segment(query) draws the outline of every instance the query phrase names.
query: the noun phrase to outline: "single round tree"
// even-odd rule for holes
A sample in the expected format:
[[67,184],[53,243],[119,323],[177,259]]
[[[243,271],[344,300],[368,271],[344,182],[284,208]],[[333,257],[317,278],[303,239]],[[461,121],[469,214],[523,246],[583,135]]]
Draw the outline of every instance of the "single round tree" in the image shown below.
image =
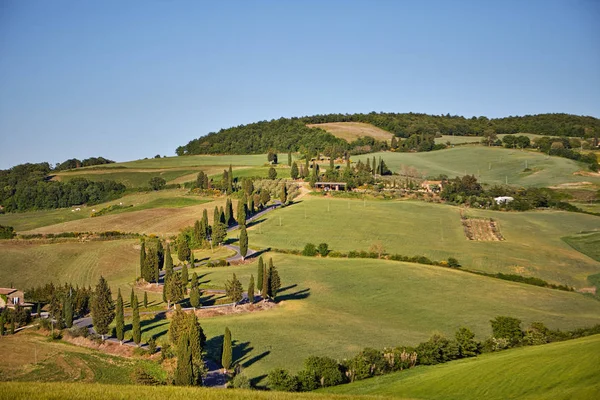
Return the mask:
[[97,285],[92,299],[91,310],[93,325],[96,332],[102,336],[102,340],[104,340],[104,336],[109,332],[109,327],[115,316],[111,291],[105,279],[101,276]]

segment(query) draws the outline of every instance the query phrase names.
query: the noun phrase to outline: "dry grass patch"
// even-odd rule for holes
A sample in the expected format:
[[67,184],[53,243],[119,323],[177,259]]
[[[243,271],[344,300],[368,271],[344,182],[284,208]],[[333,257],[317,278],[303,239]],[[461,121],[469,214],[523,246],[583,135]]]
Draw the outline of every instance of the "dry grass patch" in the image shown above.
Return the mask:
[[309,124],[306,126],[313,128],[319,128],[324,130],[339,138],[343,139],[350,142],[361,137],[369,136],[381,141],[391,141],[393,134],[370,124],[357,122],[339,122],[335,123]]

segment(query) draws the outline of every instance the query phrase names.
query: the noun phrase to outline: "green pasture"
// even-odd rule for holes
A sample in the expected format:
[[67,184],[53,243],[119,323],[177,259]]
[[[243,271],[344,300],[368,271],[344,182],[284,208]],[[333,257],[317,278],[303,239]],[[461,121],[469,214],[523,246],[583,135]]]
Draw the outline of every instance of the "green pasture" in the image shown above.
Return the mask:
[[332,394],[372,395],[439,400],[474,400],[485,399],[489,400],[520,399],[599,399],[600,392],[600,334],[588,337],[569,341],[515,349],[480,356],[475,358],[456,361],[436,366],[418,367],[410,370],[325,389],[320,391]]
[[345,252],[367,250],[374,244],[381,243],[389,254],[424,255],[433,260],[443,260],[454,256],[465,268],[489,272],[513,273],[541,278],[548,281],[582,287],[587,285],[586,276],[600,272],[600,263],[585,256],[564,243],[560,237],[582,231],[597,230],[600,226],[600,217],[583,214],[554,211],[509,212],[468,209],[465,214],[472,217],[493,218],[497,223],[500,231],[506,240],[493,242],[468,241],[465,235],[458,207],[415,201],[369,201],[305,197],[297,204],[269,213],[262,217],[260,222],[249,229],[250,246],[301,250],[308,241],[317,245],[323,242],[328,243],[331,250]]
[[[404,153],[384,152],[351,157],[353,162],[381,157],[392,171],[401,174],[405,173],[407,168],[413,167],[424,177],[444,174],[451,178],[468,174],[475,175],[479,181],[490,184],[503,184],[518,185],[528,187],[538,186],[543,187],[560,185],[566,183],[589,182],[600,186],[600,177],[574,175],[575,172],[588,169],[584,165],[565,158],[552,157],[533,151],[480,146],[460,146],[455,148],[423,153]],[[525,172],[526,167],[530,170]]]
[[97,171],[86,172],[86,169],[79,169],[68,172],[57,174],[56,177],[62,181],[68,181],[75,178],[85,178],[92,181],[97,181],[112,180],[124,184],[127,188],[149,187],[148,183],[152,177],[159,177],[164,179],[168,183],[180,177],[196,173],[196,175],[198,171],[187,169],[166,170],[154,171],[128,171],[125,169],[118,169],[114,170],[108,169],[104,170],[100,173]]
[[[481,341],[491,334],[489,320],[499,315],[508,315],[520,318],[527,324],[536,321],[542,321],[552,328],[569,329],[600,324],[600,302],[580,294],[547,289],[489,278],[445,268],[389,261],[361,259],[326,259],[274,254],[267,254],[265,260],[272,256],[282,280],[282,289],[278,297],[280,304],[272,310],[200,319],[208,339],[207,346],[209,356],[218,359],[224,329],[229,326],[234,340],[234,357],[241,365],[248,376],[260,381],[271,368],[282,367],[295,371],[301,368],[304,359],[312,354],[341,358],[351,356],[367,346],[378,348],[400,345],[414,345],[427,339],[435,331],[450,336],[461,326],[470,327]],[[256,279],[257,260],[248,265],[216,268],[195,268],[203,287],[222,287],[234,272],[246,289],[252,273]],[[143,323],[143,335],[155,335],[159,342],[165,342],[168,325],[165,320],[158,319]]]
[[[234,166],[259,166],[268,162],[266,154],[259,154],[255,155],[196,155],[146,159],[108,164],[99,168],[98,166],[85,168],[81,170],[90,169],[130,168],[149,169],[178,168],[194,167],[213,166],[229,166],[230,164]],[[280,162],[287,162],[287,154],[283,153],[277,155]]]

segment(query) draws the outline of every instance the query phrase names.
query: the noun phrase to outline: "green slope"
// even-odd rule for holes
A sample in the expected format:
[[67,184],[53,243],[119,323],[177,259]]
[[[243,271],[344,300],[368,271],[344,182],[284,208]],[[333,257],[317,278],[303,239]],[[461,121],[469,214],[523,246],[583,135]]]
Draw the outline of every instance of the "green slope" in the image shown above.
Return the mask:
[[484,355],[476,358],[457,361],[432,367],[419,367],[414,369],[328,389],[324,391],[337,394],[383,395],[424,399],[464,400],[475,399],[497,400],[512,399],[600,399],[600,334],[585,338],[540,346],[515,349],[499,353]]

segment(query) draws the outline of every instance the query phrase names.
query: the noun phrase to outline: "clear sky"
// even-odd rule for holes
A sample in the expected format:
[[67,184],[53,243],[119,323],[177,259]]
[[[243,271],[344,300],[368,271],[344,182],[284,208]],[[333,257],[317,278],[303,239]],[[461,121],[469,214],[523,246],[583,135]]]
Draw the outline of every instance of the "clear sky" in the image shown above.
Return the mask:
[[267,119],[335,112],[349,113],[377,111],[500,116],[558,112],[600,116],[600,2],[593,0],[553,1],[326,1],[166,1],[0,0],[0,169],[24,162],[58,162],[70,158],[101,156],[120,161],[160,155],[173,155],[176,147],[214,130]]

